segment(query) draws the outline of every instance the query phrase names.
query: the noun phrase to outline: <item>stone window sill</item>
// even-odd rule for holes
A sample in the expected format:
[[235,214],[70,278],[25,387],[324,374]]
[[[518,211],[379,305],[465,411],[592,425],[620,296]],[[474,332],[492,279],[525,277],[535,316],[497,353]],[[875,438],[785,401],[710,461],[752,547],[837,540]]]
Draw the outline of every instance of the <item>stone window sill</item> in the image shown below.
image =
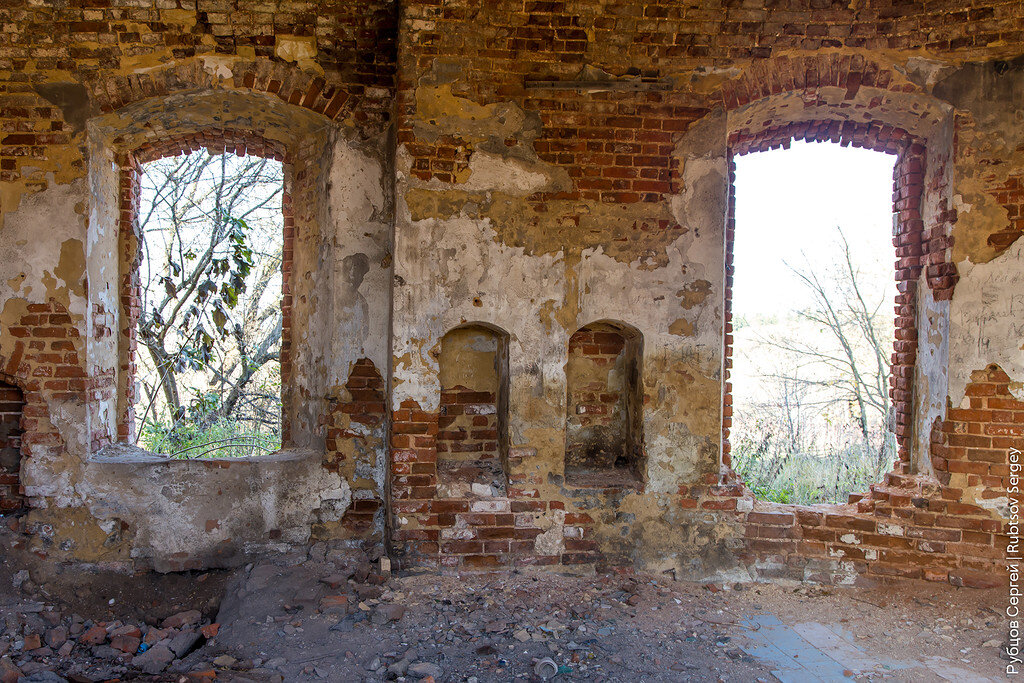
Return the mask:
[[97,464],[152,465],[186,465],[190,463],[212,464],[225,467],[234,464],[243,464],[276,463],[292,461],[299,461],[313,458],[322,459],[324,451],[315,449],[288,447],[272,453],[249,457],[217,458],[208,457],[188,459],[179,459],[155,453],[130,444],[116,443],[104,447],[90,457],[89,462]]

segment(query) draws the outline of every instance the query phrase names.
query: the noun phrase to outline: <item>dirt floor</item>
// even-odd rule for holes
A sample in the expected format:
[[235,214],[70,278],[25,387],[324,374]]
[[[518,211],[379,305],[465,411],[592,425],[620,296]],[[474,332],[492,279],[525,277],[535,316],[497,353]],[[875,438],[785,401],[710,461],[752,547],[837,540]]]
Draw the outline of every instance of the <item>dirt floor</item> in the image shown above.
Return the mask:
[[380,564],[364,554],[317,544],[307,553],[276,558],[230,572],[125,575],[108,571],[56,568],[12,550],[8,534],[0,574],[0,682],[136,680],[167,681],[465,681],[814,681],[847,680],[939,681],[1002,680],[1006,662],[999,657],[1006,637],[1003,590],[979,591],[915,582],[867,589],[754,584],[702,586],[645,575],[576,577],[538,570],[457,577],[428,574],[387,577],[380,574]]

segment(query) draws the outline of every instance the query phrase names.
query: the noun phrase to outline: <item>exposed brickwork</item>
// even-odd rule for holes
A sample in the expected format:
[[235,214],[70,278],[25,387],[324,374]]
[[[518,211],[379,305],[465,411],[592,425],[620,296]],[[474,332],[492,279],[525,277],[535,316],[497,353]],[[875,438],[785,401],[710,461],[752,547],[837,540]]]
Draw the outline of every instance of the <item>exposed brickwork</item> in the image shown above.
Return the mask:
[[393,540],[403,556],[402,565],[444,567],[476,570],[515,566],[563,564],[567,565],[594,564],[604,561],[593,538],[593,519],[584,512],[566,512],[559,554],[547,555],[538,552],[535,540],[543,532],[536,516],[566,509],[564,502],[541,500],[534,485],[540,483],[521,464],[535,454],[531,449],[511,449],[508,456],[508,490],[506,496],[438,498],[437,453],[439,414],[420,410],[413,401],[406,401],[392,416],[392,498],[395,517],[408,520],[393,531]]
[[136,380],[137,372],[138,319],[141,314],[141,286],[139,272],[143,244],[140,238],[138,221],[141,195],[140,178],[141,168],[133,155],[122,155],[119,172],[119,254],[121,271],[120,296],[122,323],[119,338],[120,393],[118,402],[119,418],[116,437],[121,441],[134,441],[137,431],[134,406],[138,397]]
[[[998,513],[1008,495],[1021,504],[1020,493],[1009,494],[1010,449],[1024,450],[1024,404],[1009,393],[1009,378],[995,365],[974,374],[967,390],[969,408],[948,408],[946,421],[937,421],[932,434],[932,461],[937,479],[893,472],[864,494],[851,494],[849,505],[795,506],[757,503],[750,512],[737,512],[735,520],[743,525],[741,561],[754,567],[757,577],[840,583],[900,577],[952,583],[957,586],[988,587],[1006,582],[1006,547],[1009,538],[1007,524]],[[753,495],[741,485],[717,485],[680,487],[683,508],[736,511],[742,499],[749,505]]]
[[[142,238],[138,221],[141,165],[168,156],[176,156],[204,149],[213,154],[253,155],[288,163],[287,151],[281,143],[265,139],[256,132],[227,129],[220,129],[156,138],[144,144],[130,154],[121,155],[119,176],[119,244],[121,275],[121,319],[119,361],[121,375],[117,434],[120,441],[132,441],[136,434],[135,413],[138,341],[137,336],[138,322],[141,311],[141,284],[138,271],[142,256]],[[296,232],[291,194],[286,190],[282,192],[283,232],[282,271],[282,337],[279,357],[282,392],[282,443],[289,444],[291,432],[287,408],[290,400],[292,303],[291,280]]]
[[[87,378],[81,360],[84,355],[84,340],[78,326],[65,306],[52,299],[47,303],[27,304],[17,323],[0,331],[3,336],[13,340],[12,350],[7,357],[0,355],[0,382],[5,388],[14,387],[19,391],[22,404],[19,435],[22,472],[27,459],[35,457],[54,457],[64,449],[64,443],[55,425],[50,421],[48,401],[85,403],[91,395],[105,395],[112,390],[112,375],[102,373]],[[110,335],[110,329],[99,326],[95,334]],[[100,321],[108,318],[100,311],[94,311],[94,319]],[[94,444],[100,436],[95,432],[92,437]],[[28,500],[22,499],[19,504],[30,504]],[[22,477],[20,487],[26,484]]]
[[896,253],[895,273],[898,291],[895,303],[895,336],[890,377],[890,396],[893,401],[899,453],[898,472],[910,472],[910,449],[914,369],[917,357],[917,285],[922,269],[926,268],[926,279],[936,299],[951,299],[957,279],[956,265],[948,260],[952,239],[946,231],[951,218],[944,213],[933,226],[926,230],[922,216],[925,170],[925,146],[905,131],[888,125],[833,121],[812,121],[773,126],[757,134],[735,134],[730,139],[729,199],[727,225],[724,359],[725,363],[723,401],[723,463],[728,468],[731,464],[729,437],[732,413],[732,386],[730,381],[733,348],[732,321],[733,247],[735,238],[735,155],[787,147],[792,140],[838,143],[896,155],[893,190],[893,210],[897,220],[893,241]]
[[484,483],[501,476],[502,470],[500,459],[498,424],[498,398],[496,392],[476,391],[460,385],[442,390],[438,433],[436,439],[439,477],[471,483],[479,479]]
[[862,86],[898,92],[917,91],[916,87],[895,78],[892,71],[882,67],[861,55],[826,53],[791,57],[783,56],[756,62],[740,78],[725,84],[722,90],[723,103],[729,108],[739,107],[768,96],[792,91],[813,91],[818,88],[834,87],[846,90],[845,99],[853,99]]
[[[325,435],[325,466],[328,470],[345,474],[353,472],[357,462],[351,462],[348,453],[353,453],[353,459],[372,457],[375,447],[370,441],[376,431],[382,431],[386,414],[385,381],[371,360],[364,358],[354,364],[345,386],[348,400],[332,400],[329,407]],[[349,476],[352,491],[352,505],[342,518],[342,525],[353,538],[368,538],[378,530],[377,519],[382,509],[381,492],[374,480],[363,477]],[[374,469],[376,462],[363,462],[365,466]]]
[[[543,198],[585,199],[609,203],[660,202],[672,191],[671,152],[680,132],[711,109],[708,98],[687,90],[684,84],[662,82],[672,72],[707,66],[725,67],[757,59],[741,79],[727,84],[720,91],[721,101],[731,108],[773,93],[830,86],[844,88],[851,99],[863,85],[900,92],[918,88],[862,55],[818,52],[824,48],[897,49],[907,47],[969,52],[995,41],[1018,39],[1022,32],[1004,6],[945,7],[923,12],[919,6],[881,9],[839,6],[825,8],[680,6],[671,2],[617,3],[515,2],[488,2],[486,31],[480,30],[477,12],[461,4],[439,6],[429,1],[408,2],[403,15],[412,57],[400,67],[400,80],[409,85],[440,58],[466,64],[462,91],[455,93],[481,104],[510,101],[540,116],[543,125],[535,141],[521,137],[506,139],[506,146],[531,144],[543,160],[565,168],[574,182],[571,191]],[[416,138],[411,124],[416,105],[411,88],[399,88],[399,139],[413,157],[413,176],[455,183],[474,145],[470,137],[447,135],[431,141]],[[531,80],[576,80],[583,69],[596,67],[608,73],[591,75],[592,79],[629,77],[652,84],[635,92],[592,92],[581,88],[529,88]],[[965,35],[947,22],[950,16],[970,17],[988,28],[981,35]],[[797,48],[811,52],[805,57],[774,56]]]
[[932,465],[941,484],[956,490],[980,486],[984,489],[983,499],[1004,497],[1008,488],[1009,462],[1007,455],[1010,449],[1024,450],[1024,403],[1013,397],[1009,390],[1009,377],[997,366],[993,366],[972,374],[972,382],[965,391],[970,405],[964,409],[947,406],[947,419],[933,429],[931,447]]
[[25,404],[23,395],[20,388],[0,380],[0,514],[18,510],[24,506],[25,502],[20,483],[22,416]]
[[575,369],[578,375],[570,374],[568,381],[566,467],[608,469],[625,466],[630,454],[628,442],[629,419],[628,392],[625,383],[625,360],[619,357],[626,351],[626,340],[623,335],[612,331],[593,330],[585,327],[570,336],[568,348],[570,372]]
[[1005,250],[1024,232],[1024,174],[1017,173],[1012,175],[1002,184],[994,188],[992,192],[998,203],[1006,209],[1009,224],[1003,229],[989,236],[988,244],[1000,251]]

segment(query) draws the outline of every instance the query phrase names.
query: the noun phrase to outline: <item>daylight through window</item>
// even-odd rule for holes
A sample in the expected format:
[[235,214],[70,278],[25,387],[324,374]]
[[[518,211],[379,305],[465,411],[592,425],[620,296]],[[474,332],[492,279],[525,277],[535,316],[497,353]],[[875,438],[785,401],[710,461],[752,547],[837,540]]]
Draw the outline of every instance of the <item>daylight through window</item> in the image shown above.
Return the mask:
[[138,221],[141,240],[139,274],[140,296],[137,329],[135,415],[141,447],[180,458],[249,456],[279,450],[281,443],[282,264],[284,255],[283,170],[281,162],[259,157],[201,152],[159,159],[142,165]]
[[736,157],[733,313],[732,423],[731,442],[733,467],[760,498],[786,503],[846,502],[849,492],[863,491],[891,468],[897,446],[892,430],[889,391],[890,359],[893,349],[895,295],[892,186],[895,156],[836,144],[794,142],[790,148]]

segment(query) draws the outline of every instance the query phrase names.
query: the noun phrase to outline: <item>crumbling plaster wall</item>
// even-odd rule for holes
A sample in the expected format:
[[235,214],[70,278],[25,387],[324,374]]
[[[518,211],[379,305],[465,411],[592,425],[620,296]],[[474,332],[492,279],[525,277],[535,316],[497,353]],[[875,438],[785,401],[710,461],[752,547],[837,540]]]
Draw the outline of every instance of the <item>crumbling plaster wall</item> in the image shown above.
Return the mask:
[[[438,411],[438,367],[430,352],[449,328],[475,319],[510,331],[510,443],[529,452],[518,465],[530,485],[530,496],[572,504],[573,497],[609,526],[596,531],[625,554],[663,563],[669,547],[678,547],[678,520],[672,510],[680,485],[717,475],[720,424],[719,375],[721,366],[723,229],[726,191],[725,116],[719,111],[682,138],[675,152],[683,190],[666,203],[622,205],[556,198],[537,205],[530,195],[568,190],[563,169],[538,160],[532,149],[537,119],[513,101],[482,106],[451,94],[449,84],[460,77],[458,62],[439,62],[421,78],[413,95],[418,107],[408,124],[420,138],[433,139],[455,131],[475,148],[468,157],[466,172],[453,183],[418,178],[405,145],[398,149],[394,331],[395,357],[392,409],[413,405],[428,413]],[[596,492],[564,485],[566,387],[565,374],[569,336],[581,326],[604,318],[634,325],[643,336],[644,426],[647,453],[644,491]],[[547,513],[551,524],[563,513],[556,506]],[[515,145],[500,142],[516,137]],[[613,503],[597,502],[607,495]]]
[[[359,359],[387,368],[391,227],[386,134],[360,135],[352,124],[340,126],[319,114],[284,103],[277,97],[232,88],[232,61],[220,59],[212,76],[218,84],[144,99],[110,113],[89,117],[82,136],[89,175],[21,198],[20,212],[6,212],[2,238],[22,260],[10,261],[4,280],[25,299],[4,299],[12,322],[36,301],[56,300],[69,311],[84,369],[73,373],[85,390],[45,402],[56,434],[25,460],[23,483],[35,509],[24,521],[40,550],[85,561],[134,562],[164,570],[227,564],[257,552],[308,540],[315,524],[322,538],[349,534],[337,525],[352,505],[353,496],[381,498],[384,484],[385,424],[349,426],[350,439],[336,439],[326,449],[323,429],[329,400],[347,400],[346,380]],[[291,441],[280,455],[223,463],[169,461],[127,446],[105,446],[116,440],[119,356],[124,350],[120,304],[122,278],[118,229],[120,159],[142,146],[192,133],[252,132],[287,149],[285,189],[294,202],[295,237],[292,259],[292,378],[285,390],[286,419],[291,425]],[[38,225],[63,226],[68,234],[55,242],[39,239]],[[0,356],[19,358],[18,338],[4,333]],[[62,255],[51,273],[45,269],[57,247]],[[30,377],[44,371],[27,366]],[[375,534],[384,535],[380,517]]]
[[[999,383],[996,371],[980,384],[971,378],[994,362],[1009,374],[1008,390],[1019,394],[1024,368],[1017,332],[1022,195],[1020,8],[1012,3],[971,2],[969,8],[920,7],[836,6],[828,10],[622,2],[418,2],[369,2],[219,3],[203,12],[114,0],[108,8],[5,6],[0,19],[14,30],[0,100],[1,250],[0,369],[26,390],[26,486],[36,508],[25,520],[41,551],[89,561],[137,560],[163,568],[219,563],[310,536],[360,538],[344,521],[358,507],[381,539],[387,488],[430,469],[440,389],[435,350],[443,333],[465,322],[480,321],[509,331],[509,496],[460,502],[499,536],[476,543],[462,566],[482,566],[522,551],[523,562],[592,566],[619,563],[691,577],[832,576],[847,581],[877,560],[887,571],[932,557],[917,544],[887,557],[894,542],[873,520],[888,505],[881,496],[825,513],[763,509],[720,462],[725,280],[723,270],[729,133],[804,120],[886,121],[927,140],[925,226],[953,234],[952,255],[962,277],[951,300],[919,283],[913,469],[935,502],[935,432],[950,408],[972,403],[965,395]],[[287,143],[298,231],[292,280],[294,380],[286,392],[296,449],[275,459],[224,464],[156,462],[135,451],[98,453],[116,434],[119,329],[115,240],[117,153],[175,133],[234,126]],[[644,489],[574,489],[563,482],[567,342],[574,329],[597,320],[623,320],[643,334]],[[395,496],[395,548],[442,556],[445,542],[470,542],[468,528],[446,528],[455,509],[431,511],[427,485]],[[961,512],[979,527],[971,541],[924,521],[906,531],[958,537],[935,563],[991,571],[1002,531],[996,510]],[[531,80],[645,81],[636,89],[537,87]],[[845,525],[880,530],[869,552]]]

